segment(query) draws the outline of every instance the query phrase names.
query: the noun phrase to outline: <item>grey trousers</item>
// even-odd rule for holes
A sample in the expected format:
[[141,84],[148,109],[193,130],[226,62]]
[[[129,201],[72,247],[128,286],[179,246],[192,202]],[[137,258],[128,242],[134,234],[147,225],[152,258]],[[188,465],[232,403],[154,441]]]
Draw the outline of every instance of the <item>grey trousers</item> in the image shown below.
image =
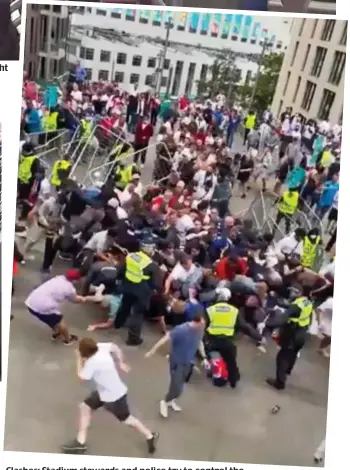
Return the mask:
[[191,364],[170,364],[170,382],[169,386],[168,391],[165,398],[165,402],[168,403],[177,398],[183,393],[183,389],[186,382],[187,377],[188,377],[191,370]]

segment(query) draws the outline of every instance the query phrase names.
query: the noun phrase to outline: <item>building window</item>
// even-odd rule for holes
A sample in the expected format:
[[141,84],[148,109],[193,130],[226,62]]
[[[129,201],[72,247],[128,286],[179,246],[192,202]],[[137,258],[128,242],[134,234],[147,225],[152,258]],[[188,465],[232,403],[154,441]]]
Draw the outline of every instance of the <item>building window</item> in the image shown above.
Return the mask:
[[92,60],[94,59],[94,49],[90,48],[81,47],[80,50],[80,57],[81,59]]
[[323,41],[330,41],[332,37],[334,31],[335,25],[335,20],[323,20],[325,21],[321,37],[322,42]]
[[111,57],[111,53],[110,51],[102,50],[100,52],[100,61],[103,62],[110,62]]
[[301,81],[301,77],[299,75],[297,82],[294,93],[292,102],[295,103],[295,102],[297,98],[298,92],[300,88]]
[[141,66],[142,60],[142,56],[138,55],[134,55],[132,61],[132,65],[135,66]]
[[311,33],[311,38],[315,38],[314,37],[316,30],[316,29],[318,25],[318,19],[315,19],[313,25],[313,27]]
[[123,83],[124,81],[124,72],[115,72],[114,79],[115,82],[119,83]]
[[177,30],[180,31],[185,31],[185,25],[181,24],[180,23],[177,27]]
[[117,56],[117,61],[116,59],[117,64],[124,65],[126,64],[127,56],[125,53],[118,53]]
[[330,113],[335,97],[335,93],[327,89],[324,89],[322,98],[320,106],[317,117],[321,120],[328,120],[329,118]]
[[106,10],[98,9],[96,9],[96,15],[101,16],[106,16]]
[[130,84],[138,84],[140,76],[139,74],[132,73],[130,76]]
[[306,109],[304,110],[309,111],[311,107],[313,99],[315,94],[316,88],[316,84],[310,81],[307,81],[303,98],[301,105],[301,108]]
[[92,69],[90,68],[85,68],[86,76],[87,80],[91,80],[92,78]]
[[306,52],[302,66],[301,71],[304,71],[309,57],[311,46],[309,43],[307,46]]
[[167,85],[167,79],[168,81],[167,77],[163,76],[162,75],[161,81],[161,85],[159,86],[164,87],[168,86]]
[[88,7],[87,9],[86,7],[86,13],[91,14],[92,12],[92,8]]
[[340,40],[340,45],[346,46],[347,38],[347,21],[346,21],[344,26]]
[[121,17],[121,13],[119,12],[112,11],[111,13],[111,17],[113,18],[120,19]]
[[327,53],[327,49],[318,46],[316,50],[316,53],[313,65],[311,71],[311,75],[316,77],[320,77],[324,63]]
[[154,76],[152,75],[146,75],[145,81],[145,85],[148,86],[152,86],[154,82]]
[[164,62],[164,68],[165,70],[169,70],[170,66],[170,61],[169,59],[165,59]]
[[54,4],[53,8],[53,12],[56,13],[61,13],[61,6],[55,6]]
[[107,81],[109,80],[109,71],[107,70],[99,70],[98,75],[98,80],[102,80]]
[[150,68],[155,68],[156,66],[156,58],[154,57],[149,57],[147,63],[147,67]]
[[69,54],[76,56],[77,48],[77,46],[75,45],[68,45],[67,50]]
[[299,48],[299,42],[296,42],[294,49],[294,50],[291,62],[291,66],[293,66],[295,61],[296,56]]
[[136,11],[137,10],[126,10],[126,14],[125,19],[128,21],[133,21],[133,22],[135,21]]
[[299,31],[299,36],[301,36],[302,35],[306,20],[307,19],[302,19]]
[[336,51],[334,55],[333,63],[331,69],[331,70],[328,81],[332,84],[338,86],[342,78],[343,73],[344,71],[346,58],[346,54],[342,52]]
[[238,36],[236,35],[232,35],[231,40],[233,41],[237,41],[238,40]]
[[290,70],[287,74],[287,78],[285,84],[283,92],[283,95],[285,95],[287,90],[290,79],[291,74]]

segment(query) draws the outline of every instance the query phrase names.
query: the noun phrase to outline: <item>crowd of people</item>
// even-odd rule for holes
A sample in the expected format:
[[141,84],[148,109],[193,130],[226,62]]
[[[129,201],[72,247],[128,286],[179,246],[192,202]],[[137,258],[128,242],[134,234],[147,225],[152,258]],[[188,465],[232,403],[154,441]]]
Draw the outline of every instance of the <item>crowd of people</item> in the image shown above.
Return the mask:
[[[185,96],[175,100],[165,97],[162,101],[150,92],[122,91],[116,83],[89,83],[79,63],[70,79],[54,98],[38,93],[25,79],[22,128],[25,136],[19,161],[17,237],[24,238],[24,243],[16,242],[14,266],[14,295],[19,263],[26,264],[33,260],[34,247],[41,240],[45,241],[41,266],[42,284],[28,295],[26,305],[31,315],[49,327],[52,340],[67,345],[77,343],[77,374],[84,380],[94,379],[98,388],[81,404],[79,428],[77,437],[63,446],[63,452],[81,453],[86,450],[87,431],[92,411],[103,406],[121,421],[139,431],[147,440],[149,452],[154,453],[158,436],[130,414],[127,402],[127,389],[115,368],[114,358],[122,371],[129,371],[120,348],[113,344],[96,343],[91,333],[98,329],[128,329],[126,344],[137,347],[142,344],[144,323],[149,320],[159,325],[160,340],[145,354],[148,359],[165,343],[170,342],[169,368],[171,385],[160,403],[160,413],[166,419],[169,409],[181,411],[177,401],[196,366],[203,367],[215,386],[236,387],[241,377],[237,356],[238,335],[247,335],[260,352],[265,352],[272,338],[278,345],[275,377],[265,379],[267,384],[276,390],[283,390],[314,324],[320,337],[319,352],[327,358],[330,354],[334,266],[340,161],[341,127],[313,121],[306,122],[288,108],[277,118],[268,110],[244,112],[239,105],[233,107],[222,94],[212,99],[191,101]],[[96,134],[101,154],[111,164],[108,176],[91,187],[83,187],[73,176],[71,154],[60,154],[49,171],[42,163],[35,144],[47,143],[47,134],[66,128],[81,140],[88,138],[97,124],[107,135]],[[85,326],[91,334],[81,339],[71,332],[61,308],[62,301],[97,303],[106,309],[105,321]],[[237,214],[233,197],[260,193],[274,206],[272,224],[256,223],[249,210]],[[58,257],[71,265],[63,274],[51,275]],[[143,167],[148,163],[154,166],[152,183],[143,181]],[[152,142],[158,143],[154,163],[148,150]],[[308,226],[299,223],[301,213],[307,214]],[[53,107],[46,103],[54,99]]]

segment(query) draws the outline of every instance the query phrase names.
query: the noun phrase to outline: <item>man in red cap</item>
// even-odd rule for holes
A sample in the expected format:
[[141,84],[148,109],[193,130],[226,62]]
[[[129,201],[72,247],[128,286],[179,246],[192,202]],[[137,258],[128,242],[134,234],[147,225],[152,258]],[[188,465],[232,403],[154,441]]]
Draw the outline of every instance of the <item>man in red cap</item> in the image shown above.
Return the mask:
[[74,284],[81,277],[79,271],[75,269],[70,269],[63,275],[56,276],[42,284],[31,292],[27,298],[25,304],[32,315],[51,328],[52,332],[51,338],[55,341],[61,339],[65,345],[69,345],[78,339],[76,335],[70,334],[67,326],[63,319],[63,315],[60,309],[61,303],[65,301],[78,302],[84,302],[85,299],[77,294]]

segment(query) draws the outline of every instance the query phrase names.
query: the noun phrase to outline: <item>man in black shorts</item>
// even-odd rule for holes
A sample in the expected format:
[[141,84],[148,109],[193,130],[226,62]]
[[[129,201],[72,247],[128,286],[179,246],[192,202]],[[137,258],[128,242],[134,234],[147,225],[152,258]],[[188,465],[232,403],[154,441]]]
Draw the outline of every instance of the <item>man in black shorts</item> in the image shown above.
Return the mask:
[[130,370],[129,366],[124,362],[122,352],[119,347],[112,343],[96,343],[92,338],[83,338],[79,343],[79,348],[77,352],[77,375],[82,380],[94,380],[97,389],[88,396],[80,406],[79,426],[79,430],[76,438],[62,446],[63,453],[73,454],[83,454],[87,449],[87,433],[91,420],[92,412],[102,407],[113,414],[119,421],[137,430],[146,440],[149,454],[153,454],[156,450],[156,443],[160,434],[151,431],[142,423],[136,418],[130,414],[127,398],[127,388],[120,377],[116,364],[121,371],[126,372]]

